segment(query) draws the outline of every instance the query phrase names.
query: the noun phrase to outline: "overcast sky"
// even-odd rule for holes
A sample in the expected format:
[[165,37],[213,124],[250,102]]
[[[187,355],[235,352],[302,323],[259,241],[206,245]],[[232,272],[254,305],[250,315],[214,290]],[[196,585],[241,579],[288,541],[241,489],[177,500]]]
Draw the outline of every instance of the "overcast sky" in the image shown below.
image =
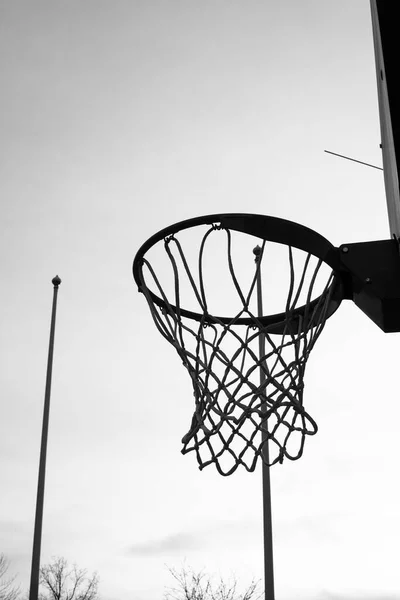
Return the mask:
[[[228,575],[234,571],[243,585],[263,575],[262,541],[261,470],[221,478],[212,466],[200,472],[193,454],[182,457],[180,440],[189,428],[193,407],[191,384],[177,356],[155,329],[145,302],[132,280],[131,263],[138,248],[153,232],[182,219],[216,212],[250,212],[280,216],[312,227],[335,244],[389,238],[382,172],[325,154],[324,148],[381,166],[380,138],[371,25],[368,0],[85,0],[1,0],[0,5],[1,122],[0,233],[2,293],[0,375],[0,551],[5,553],[25,590],[29,582],[39,449],[53,277],[61,276],[55,353],[41,562],[58,555],[100,574],[103,600],[156,600],[171,581],[165,564],[178,569],[184,560],[195,568]],[[398,482],[398,336],[384,334],[348,301],[328,323],[310,359],[306,376],[305,404],[320,426],[318,435],[308,440],[303,459],[272,468],[272,481],[277,600],[388,600],[400,597],[398,558],[400,488]]]

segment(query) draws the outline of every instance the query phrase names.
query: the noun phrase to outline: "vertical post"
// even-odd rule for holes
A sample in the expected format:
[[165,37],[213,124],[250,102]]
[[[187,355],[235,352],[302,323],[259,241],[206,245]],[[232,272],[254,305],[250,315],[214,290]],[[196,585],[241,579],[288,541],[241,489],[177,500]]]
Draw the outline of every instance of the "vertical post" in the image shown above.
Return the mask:
[[50,403],[52,370],[55,328],[58,287],[62,281],[57,275],[52,281],[54,287],[53,292],[53,299],[51,321],[49,346],[47,366],[46,382],[43,415],[38,481],[34,533],[32,559],[29,600],[37,600],[38,596],[41,546],[42,528],[45,480],[46,460]]
[[[275,600],[274,587],[273,558],[272,516],[271,501],[271,488],[270,479],[269,456],[268,439],[266,431],[262,431],[262,437],[263,447],[262,456],[263,460],[262,465],[263,508],[263,524],[264,546],[264,567],[265,589],[265,600]],[[261,246],[256,246],[253,251],[257,268],[257,306],[258,316],[262,317],[263,313],[262,290],[261,268],[262,252]],[[259,338],[259,352],[260,360],[265,354],[265,339],[264,335],[260,333]],[[265,374],[260,365],[260,386],[265,382]]]

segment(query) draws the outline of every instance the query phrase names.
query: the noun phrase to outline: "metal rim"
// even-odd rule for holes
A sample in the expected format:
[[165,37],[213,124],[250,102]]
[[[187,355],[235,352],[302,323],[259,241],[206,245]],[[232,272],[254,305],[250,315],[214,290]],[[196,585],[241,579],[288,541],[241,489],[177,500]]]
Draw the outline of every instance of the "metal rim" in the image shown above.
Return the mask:
[[[133,261],[133,276],[140,292],[144,282],[142,270],[143,258],[148,250],[161,240],[180,231],[201,225],[214,224],[228,229],[242,232],[267,241],[283,244],[297,248],[313,255],[322,260],[331,267],[335,275],[330,288],[331,298],[327,313],[327,319],[336,311],[344,297],[343,285],[339,274],[340,270],[340,259],[338,255],[338,251],[326,238],[309,228],[294,222],[276,217],[262,215],[242,213],[226,213],[207,215],[182,221],[163,229],[152,236],[140,247]],[[224,324],[232,323],[232,317],[206,315],[179,308],[181,315],[194,320],[213,323],[220,322]],[[266,315],[258,319],[263,326],[275,326],[273,332],[282,333],[286,319],[286,312],[270,315]],[[152,291],[148,290],[153,302],[162,308],[166,308],[164,301]],[[235,319],[235,324],[242,325],[253,325],[253,321],[249,317]],[[306,309],[305,305],[294,310],[291,316],[295,318],[302,315]],[[320,303],[321,295],[309,304],[308,309],[312,310]],[[171,309],[176,308],[171,304]]]

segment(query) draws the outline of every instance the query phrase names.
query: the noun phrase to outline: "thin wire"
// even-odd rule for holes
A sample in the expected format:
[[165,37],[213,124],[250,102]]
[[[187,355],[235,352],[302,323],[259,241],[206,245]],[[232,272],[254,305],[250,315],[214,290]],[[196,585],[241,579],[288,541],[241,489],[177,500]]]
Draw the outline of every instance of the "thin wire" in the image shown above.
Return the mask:
[[383,171],[383,168],[373,165],[372,164],[357,160],[357,159],[352,158],[342,155],[326,150],[324,150],[324,152],[336,156],[361,164]]

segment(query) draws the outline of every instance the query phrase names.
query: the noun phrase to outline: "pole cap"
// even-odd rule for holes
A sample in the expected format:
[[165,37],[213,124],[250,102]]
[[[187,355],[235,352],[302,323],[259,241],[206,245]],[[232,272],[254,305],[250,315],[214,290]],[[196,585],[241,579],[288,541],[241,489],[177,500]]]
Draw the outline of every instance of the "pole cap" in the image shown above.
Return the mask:
[[61,281],[61,280],[57,274],[52,280],[52,282],[54,286],[54,287],[58,287],[60,285]]
[[253,253],[255,256],[255,261],[256,263],[260,261],[262,252],[262,248],[258,245],[253,249]]

